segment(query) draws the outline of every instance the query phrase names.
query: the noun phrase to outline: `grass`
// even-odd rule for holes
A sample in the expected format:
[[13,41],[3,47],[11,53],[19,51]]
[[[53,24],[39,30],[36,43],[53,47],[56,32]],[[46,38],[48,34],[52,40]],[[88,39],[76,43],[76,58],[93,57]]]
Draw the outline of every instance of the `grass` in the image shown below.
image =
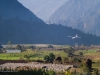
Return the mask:
[[[5,60],[14,60],[25,59],[24,56],[27,55],[30,57],[30,60],[43,60],[43,58],[45,55],[49,55],[51,53],[55,54],[57,56],[55,57],[60,56],[63,58],[67,57],[67,55],[64,51],[52,50],[34,50],[28,49],[28,50],[21,53],[10,53],[6,54],[8,53],[2,54],[0,54],[0,59]],[[100,52],[97,52],[98,49],[92,49],[90,50],[81,50],[75,51],[75,54],[79,54],[79,52],[83,52],[85,58],[86,56],[86,58],[89,57],[87,58],[92,58],[94,62],[95,61],[100,60]]]
[[[21,53],[10,53],[6,54],[8,53],[2,54],[0,54],[0,59],[5,60],[14,60],[25,59],[24,56],[26,55],[30,57],[30,60],[43,60],[43,58],[45,55],[49,55],[51,53],[55,54],[56,58],[57,56],[61,56],[63,58],[67,57],[67,55],[64,51],[52,50],[36,50],[26,49],[28,50]],[[79,52],[83,52],[84,57],[93,59],[93,61],[97,61],[100,60],[100,52],[97,52],[98,49],[93,49],[89,50],[82,50],[74,51],[76,52],[74,53],[79,55]]]
[[20,53],[10,53],[0,54],[0,59],[5,60],[14,60],[25,59],[24,56],[27,55],[30,57],[30,60],[43,60],[43,58],[45,55],[49,55],[49,53],[52,53],[56,55],[57,57],[58,55],[62,57],[66,57],[67,56],[65,52],[63,51],[59,51],[51,50],[47,51],[49,50],[42,50],[40,51],[36,50],[32,50],[28,49],[27,51]]
[[97,53],[97,49],[91,49],[89,50],[79,50],[75,52],[75,54],[79,54],[79,52],[83,52],[84,55],[92,54]]
[[19,56],[16,56],[17,54],[15,56],[11,54],[0,54],[0,59],[5,60],[18,60],[19,58]]

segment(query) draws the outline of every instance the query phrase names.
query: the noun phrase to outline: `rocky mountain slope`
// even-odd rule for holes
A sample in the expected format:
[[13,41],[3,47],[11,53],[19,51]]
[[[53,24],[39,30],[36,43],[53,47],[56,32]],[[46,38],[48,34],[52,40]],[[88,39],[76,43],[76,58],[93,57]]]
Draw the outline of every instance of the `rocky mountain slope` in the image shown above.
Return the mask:
[[23,4],[23,5],[29,9],[34,13],[37,15],[35,16],[37,16],[43,20],[46,21],[55,11],[67,1],[69,0],[18,0],[19,2]]
[[99,36],[100,36],[100,32],[99,34],[100,30],[100,0],[70,0],[63,5],[49,18],[48,22],[58,24],[63,24],[61,25],[72,27],[83,31],[87,33],[93,34]]

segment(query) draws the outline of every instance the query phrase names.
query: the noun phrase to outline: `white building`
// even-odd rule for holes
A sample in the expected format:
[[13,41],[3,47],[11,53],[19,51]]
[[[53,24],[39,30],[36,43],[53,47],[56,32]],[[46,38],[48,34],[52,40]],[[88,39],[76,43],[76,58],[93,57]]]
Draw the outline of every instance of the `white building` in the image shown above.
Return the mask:
[[6,53],[21,53],[21,50],[6,50]]

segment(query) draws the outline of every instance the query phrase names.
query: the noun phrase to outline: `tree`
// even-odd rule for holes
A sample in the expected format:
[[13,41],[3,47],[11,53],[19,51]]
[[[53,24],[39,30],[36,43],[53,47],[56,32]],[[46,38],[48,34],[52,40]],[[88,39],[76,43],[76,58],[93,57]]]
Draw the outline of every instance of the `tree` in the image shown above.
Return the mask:
[[49,53],[51,54],[44,56],[44,60],[47,62],[53,63],[54,58],[55,60],[55,55],[53,53]]
[[91,59],[87,59],[86,61],[86,65],[90,71],[92,68],[92,60]]
[[12,41],[8,41],[7,46],[8,44],[7,49],[12,49],[13,48],[12,43]]
[[49,62],[49,56],[47,54],[45,57],[44,55],[44,60],[47,62]]
[[29,48],[33,50],[34,49],[36,49],[36,46],[29,46]]
[[69,46],[68,50],[67,54],[68,52],[68,57],[73,57],[74,53],[73,55],[74,51],[74,50],[71,46],[70,48]]
[[62,64],[62,58],[63,57],[59,56],[55,58],[53,63],[58,64]]
[[55,55],[52,53],[50,53],[49,56],[49,62],[53,63],[54,58],[55,60]]
[[48,45],[48,48],[53,48],[53,46],[52,45]]
[[81,59],[74,57],[72,61],[75,63],[81,62]]
[[12,43],[12,41],[8,41],[8,43],[6,44],[11,45]]
[[83,54],[83,52],[79,52],[79,55],[82,56]]
[[16,49],[21,50],[21,46],[19,44],[18,46],[17,44]]
[[87,59],[85,63],[83,63],[83,70],[86,72],[91,72],[92,68],[92,60],[91,59]]

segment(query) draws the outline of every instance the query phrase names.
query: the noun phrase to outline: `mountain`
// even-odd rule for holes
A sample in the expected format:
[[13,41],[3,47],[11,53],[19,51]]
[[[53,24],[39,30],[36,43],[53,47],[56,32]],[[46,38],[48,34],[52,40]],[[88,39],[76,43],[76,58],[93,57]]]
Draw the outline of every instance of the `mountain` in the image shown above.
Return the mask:
[[37,15],[35,16],[37,16],[43,20],[46,21],[55,11],[67,1],[69,0],[18,0],[19,2],[23,4],[23,5],[29,9],[34,13]]
[[[12,41],[15,44],[60,44],[75,45],[73,44],[78,43],[80,45],[82,44],[87,45],[96,44],[100,44],[99,39],[100,41],[100,37],[97,37],[93,35],[87,34],[84,33],[78,30],[74,29],[73,29],[70,27],[60,25],[50,24],[51,25],[46,24],[40,19],[38,18],[31,12],[16,0],[0,0],[0,16],[1,14],[0,19],[0,44],[7,44],[8,41]],[[77,34],[82,38],[77,39],[73,39],[67,36],[75,36]],[[32,19],[28,19],[28,15],[29,17],[31,14]]]
[[[3,44],[7,44],[8,41],[12,41],[15,44],[52,44],[67,45],[65,44],[70,45],[75,45],[73,44],[78,43],[80,45],[82,44],[87,45],[96,44],[100,44],[99,39],[100,41],[100,37],[97,37],[93,35],[87,34],[84,33],[78,30],[70,28],[71,27],[64,27],[66,26],[51,24],[53,25],[48,25],[44,23],[38,22],[26,21],[14,18],[13,19],[5,20],[0,20],[0,43]],[[77,39],[73,39],[70,37],[67,36],[75,36],[77,34],[82,38]]]
[[100,36],[99,29],[100,31],[100,0],[70,0],[68,1],[57,10],[56,11],[49,19],[48,22],[57,24],[61,24],[65,26],[67,26],[81,30],[87,33],[89,33],[95,35]]
[[8,19],[15,18],[15,17],[20,19],[30,21],[28,20],[37,21],[43,21],[41,20],[40,19],[36,17],[37,16],[33,14],[30,10],[26,8],[20,3],[16,0],[0,0],[0,16],[4,19]]

